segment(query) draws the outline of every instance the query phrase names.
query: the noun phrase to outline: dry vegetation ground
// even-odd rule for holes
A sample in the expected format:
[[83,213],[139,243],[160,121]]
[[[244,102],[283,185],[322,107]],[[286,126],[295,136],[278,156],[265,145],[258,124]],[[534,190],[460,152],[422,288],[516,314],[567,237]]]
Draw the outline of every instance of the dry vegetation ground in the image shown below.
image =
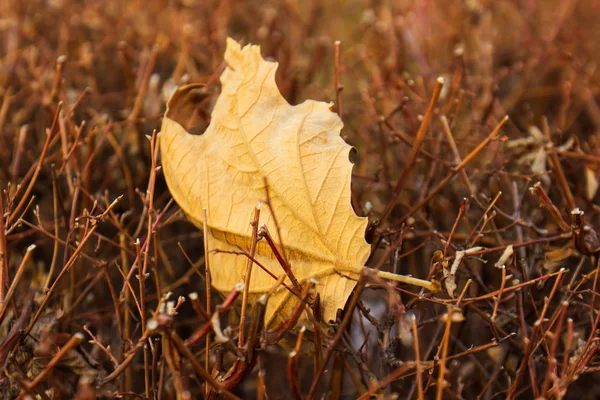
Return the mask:
[[[6,0],[0,2],[0,330],[0,399],[30,395],[43,399],[142,398],[228,397],[255,398],[461,398],[598,398],[599,299],[598,292],[600,209],[597,185],[600,174],[600,2],[594,0],[324,1],[148,0],[144,1]],[[153,172],[149,136],[159,128],[166,98],[176,85],[195,81],[208,85],[197,113],[206,127],[219,85],[226,36],[261,45],[263,54],[279,61],[278,79],[283,95],[293,104],[308,98],[335,102],[345,124],[342,135],[357,148],[353,185],[353,208],[372,222],[367,234],[374,247],[369,266],[442,281],[442,291],[434,295],[412,287],[366,278],[360,301],[352,301],[338,319],[345,329],[319,330],[298,340],[299,352],[289,355],[298,337],[289,333],[286,347],[268,344],[269,335],[251,324],[246,345],[237,348],[238,308],[225,305],[220,326],[232,341],[210,345],[207,370],[204,338],[197,345],[184,344],[199,329],[227,298],[212,292],[211,310],[206,311],[202,234],[189,223],[171,200],[160,170]],[[166,314],[164,294],[170,291],[172,300],[185,296],[175,316]],[[442,89],[434,108],[426,111],[435,89]],[[507,114],[510,118],[497,136],[490,135]],[[341,40],[338,63],[335,59],[334,40]],[[455,279],[455,299],[445,290]],[[428,130],[418,129],[426,119],[432,120]],[[344,90],[337,91],[336,71]],[[447,84],[436,88],[439,75]],[[155,321],[156,331],[143,321]]]

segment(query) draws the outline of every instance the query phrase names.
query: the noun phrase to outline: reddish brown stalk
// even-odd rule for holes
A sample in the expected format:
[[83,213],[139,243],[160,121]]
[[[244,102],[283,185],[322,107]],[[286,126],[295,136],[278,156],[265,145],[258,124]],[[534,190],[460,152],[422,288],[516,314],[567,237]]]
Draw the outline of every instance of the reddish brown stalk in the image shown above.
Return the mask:
[[343,115],[342,108],[342,92],[344,87],[341,83],[341,72],[340,49],[341,43],[339,40],[334,42],[334,59],[335,75],[336,97],[337,113],[341,119]]
[[498,312],[499,305],[501,301],[507,278],[506,277],[506,266],[502,264],[501,268],[502,274],[502,278],[501,285],[495,300],[493,312],[491,317],[491,321],[494,323]]
[[6,226],[10,226],[13,221],[15,220],[21,209],[29,199],[31,193],[39,175],[50,146],[52,138],[58,127],[58,120],[63,104],[62,102],[59,102],[51,128],[46,133],[46,139],[34,171],[33,175],[30,180],[26,190],[23,194],[19,203],[12,211],[6,222]]
[[238,342],[238,347],[242,347],[244,343],[244,335],[246,312],[252,272],[252,268],[254,263],[253,261],[255,254],[258,237],[258,227],[260,215],[260,203],[255,206],[253,219],[251,222],[252,231],[251,244],[246,269],[244,280],[244,289],[242,298]]
[[[255,258],[252,258],[253,263],[257,265],[260,268],[272,278],[273,278],[274,282],[279,282],[281,277],[278,277],[259,261]],[[246,251],[240,248],[240,251],[236,251],[216,250],[214,251],[216,252],[239,255],[243,255],[246,257],[250,258],[250,254]],[[279,283],[287,290],[296,297],[300,297],[300,293],[296,292],[295,289],[283,282]]]
[[459,222],[465,210],[467,203],[467,199],[463,199],[456,218],[447,240],[444,246],[444,250],[443,255],[446,258],[449,247],[450,247]]
[[[548,156],[551,162],[552,169],[557,178],[559,184],[561,188],[567,204],[568,209],[572,210],[576,208],[576,204],[571,191],[568,184],[563,170],[559,159],[556,152],[549,152]],[[543,128],[546,138],[549,142],[551,140],[549,131],[548,122],[545,116],[542,120]]]
[[5,338],[0,343],[0,370],[5,370],[9,357],[15,348],[24,337],[24,328],[32,312],[33,305],[33,300],[31,299],[25,303],[25,306],[21,312],[18,319],[14,322],[9,332],[7,333]]
[[8,305],[12,298],[24,272],[25,268],[28,264],[32,256],[33,251],[36,247],[36,245],[30,245],[27,249],[25,254],[12,280],[5,297],[0,303],[0,323],[3,321]]
[[[54,236],[58,238],[59,234],[59,226],[58,205],[59,201],[57,177],[54,168],[51,169],[52,179],[53,205],[54,229]],[[52,259],[48,273],[46,279],[44,286],[44,291],[48,288],[54,275],[58,259],[59,247],[60,241],[54,241]]]
[[268,344],[276,344],[295,326],[298,320],[306,308],[308,295],[309,295],[309,289],[314,290],[314,285],[305,285],[301,295],[289,317],[279,326],[272,330],[266,331],[264,334],[264,341]]
[[578,209],[571,210],[571,217],[572,221],[571,225],[571,229],[573,233],[573,240],[575,248],[583,255],[592,257],[600,252],[600,239],[592,228],[586,228],[584,221],[584,212]]
[[553,153],[562,155],[568,157],[579,159],[581,159],[587,162],[596,164],[600,164],[600,157],[588,154],[570,151],[555,148],[551,148],[547,151]]
[[[156,152],[157,148],[156,141],[157,134],[155,129],[149,138],[150,142],[150,152],[151,166],[149,179],[146,193],[147,215],[147,224],[146,245],[141,255],[143,259],[141,268],[138,267],[139,300],[141,313],[140,317],[141,321],[142,333],[144,336],[147,324],[146,307],[146,289],[145,284],[146,280],[149,275],[148,268],[149,251],[154,231],[153,226],[154,204],[154,196],[156,176]],[[150,377],[149,356],[148,351],[152,344],[148,340],[148,345],[144,347],[143,351],[144,359],[144,380],[146,397],[150,398]],[[106,129],[109,131],[110,127]]]
[[314,377],[308,394],[307,399],[312,400],[316,398],[316,393],[319,382],[325,372],[334,351],[350,323],[360,295],[366,284],[366,270],[361,275],[357,284],[354,290],[354,292],[346,308],[345,314],[336,334],[327,347],[324,359],[320,364],[320,366]]
[[498,135],[503,125],[508,121],[508,117],[504,117],[487,138],[482,141],[460,164],[453,168],[452,172],[448,175],[433,189],[430,192],[426,197],[419,201],[419,203],[409,210],[399,221],[395,222],[395,225],[399,225],[403,223],[425,205],[451,181],[453,177],[457,174],[474,158]]
[[152,74],[158,56],[158,52],[159,48],[156,44],[152,49],[148,60],[145,66],[144,74],[139,86],[137,95],[131,113],[127,119],[131,122],[135,122],[142,110],[143,102],[145,98],[148,87],[148,83]]
[[[397,129],[385,118],[382,122],[393,134],[397,138],[404,143],[412,147],[414,144],[414,140],[406,133],[402,131]],[[429,159],[437,162],[443,165],[452,166],[452,163],[444,160],[440,160],[437,156],[431,153],[425,149],[420,149],[420,154]]]
[[567,320],[567,331],[563,354],[562,367],[560,373],[561,380],[565,380],[566,375],[569,365],[569,359],[571,352],[573,341],[573,327],[574,323],[573,319],[569,318]]
[[509,244],[475,251],[469,253],[470,256],[482,255],[506,250],[506,249],[510,244],[514,248],[525,247],[540,243],[547,243],[552,242],[558,240],[563,240],[570,239],[572,236],[571,232],[567,232],[559,235],[550,236],[545,238],[535,239],[530,240],[525,242]]
[[193,292],[188,295],[188,297],[191,302],[192,306],[198,315],[203,321],[204,322],[210,321],[211,316],[206,311],[202,306],[199,299],[197,292]]
[[302,288],[292,271],[290,266],[287,261],[277,248],[265,224],[260,229],[259,236],[265,238],[273,253],[275,257],[290,280],[291,283],[297,293],[302,293]]
[[41,315],[44,311],[52,295],[66,273],[67,273],[77,260],[79,255],[90,238],[99,225],[99,221],[101,221],[108,211],[117,204],[121,197],[118,197],[107,209],[105,213],[95,219],[91,227],[81,240],[78,246],[65,264],[50,288],[49,287],[37,310],[35,315],[31,320],[25,331],[28,334]]
[[[597,328],[600,323],[600,313],[597,314],[592,325],[586,342],[583,348],[585,350],[580,352],[575,361],[573,362],[571,371],[570,372],[570,377],[572,377],[585,367],[587,363],[585,360],[585,358],[590,350],[597,351],[597,346],[594,342],[597,338]],[[594,283],[597,281],[600,270],[600,257],[596,261],[596,265],[594,271],[592,272],[594,276]],[[594,309],[594,305],[592,303],[592,309]]]
[[3,130],[3,129],[9,107],[12,97],[12,89],[10,86],[5,92],[3,97],[2,104],[0,107],[0,134]]
[[101,268],[96,272],[94,277],[78,295],[76,299],[70,304],[69,308],[64,311],[64,315],[71,315],[76,308],[84,301],[86,297],[92,290],[96,285],[100,281],[104,275],[104,268]]
[[[242,291],[243,291],[243,284],[238,284],[234,290],[230,292],[220,305],[217,306],[216,313],[219,317],[223,315],[232,307]],[[185,342],[185,346],[190,346],[197,343],[205,337],[209,332],[213,330],[212,316],[211,319],[200,328],[189,338]]]
[[472,283],[473,281],[472,279],[468,279],[461,293],[457,299],[456,303],[456,307],[460,307],[469,287]]
[[172,340],[170,340],[168,333],[162,333],[161,349],[162,355],[171,374],[172,378],[172,383],[175,394],[175,400],[186,400],[191,399],[192,395],[188,388],[187,380],[184,380],[182,372],[182,362],[180,352],[175,347]]
[[545,191],[542,187],[540,182],[537,182],[533,187],[533,188],[540,198],[544,207],[547,208],[550,214],[563,232],[567,232],[571,230],[569,226],[557,208],[548,196]]
[[[416,374],[416,363],[404,362],[401,366],[397,368],[370,388],[368,392],[359,397],[359,400],[367,400],[377,391],[389,385],[396,380],[404,378],[410,375]],[[499,342],[494,341],[481,346],[471,348],[463,352],[447,357],[446,362],[459,359],[477,353],[483,352],[499,345]],[[436,368],[439,364],[436,359],[435,361],[421,361],[421,366],[422,370],[426,370]],[[504,337],[501,341],[505,339]]]
[[[63,240],[38,226],[34,225],[26,220],[20,219],[19,218],[18,222],[24,225],[30,227],[34,232],[42,234],[48,238],[61,245],[69,248],[71,250],[76,250],[77,246],[70,244],[67,246],[67,243]],[[85,259],[94,265],[99,266],[103,263],[89,255],[85,253],[80,253],[81,257]],[[50,285],[45,285],[46,287]]]
[[188,348],[184,341],[173,331],[169,329],[168,336],[178,350],[180,354],[187,358],[197,375],[206,381],[215,391],[228,399],[235,400],[239,398],[233,394],[224,386],[213,378],[207,370],[203,368],[194,355]]
[[[266,308],[267,296],[263,295],[255,304],[252,311],[252,322],[248,330],[248,339],[245,347],[246,355],[244,359],[238,358],[227,374],[227,378],[222,381],[222,385],[229,389],[236,387],[249,374],[256,363],[258,353],[257,348],[259,344],[260,335],[264,322],[264,317]],[[210,390],[208,395],[211,395]]]
[[100,386],[107,384],[119,377],[126,369],[131,363],[136,356],[138,352],[146,343],[147,337],[142,337],[135,346],[130,349],[123,357],[123,361],[119,365],[113,372],[108,375],[101,381]]
[[422,379],[422,370],[420,358],[420,353],[418,333],[416,321],[416,318],[413,317],[411,323],[411,327],[413,338],[415,358],[415,365],[417,381],[417,388],[418,400],[424,400],[423,384]]
[[118,298],[117,294],[111,280],[109,271],[109,267],[110,266],[106,265],[101,267],[102,269],[102,273],[106,279],[107,284],[112,300],[115,313],[115,317],[119,337],[123,337],[123,325],[120,306],[120,302]]
[[559,285],[566,270],[561,269],[558,276],[548,297],[545,299],[544,306],[538,318],[534,324],[533,329],[526,343],[526,346],[522,360],[506,399],[511,400],[515,398],[519,384],[524,374],[526,366],[528,367],[532,376],[533,387],[534,393],[538,391],[536,386],[534,375],[535,372],[531,369],[530,358],[534,350],[535,339],[544,322],[547,310],[551,300],[558,289]]
[[[565,270],[561,270],[554,273],[535,278],[525,282],[505,288],[503,291],[504,294],[532,285],[536,283],[564,273],[567,271]],[[463,304],[468,304],[486,299],[493,298],[499,294],[499,290],[479,296],[470,298],[462,299]],[[437,302],[444,303],[453,303],[456,301],[453,299],[436,299]]]
[[259,400],[264,400],[266,397],[267,392],[265,380],[265,371],[261,368],[260,367],[260,355],[259,357],[259,369],[257,375],[257,380],[256,399]]
[[[25,383],[27,392],[33,391],[50,373],[61,361],[69,351],[73,349],[79,345],[84,338],[84,335],[80,333],[77,333],[70,338],[70,339],[56,354],[48,363],[42,371],[35,377],[33,381]],[[16,400],[24,400],[28,393],[22,393]]]
[[[472,248],[482,235],[483,237],[482,233],[486,226],[489,221],[495,216],[495,212],[492,212],[488,218],[488,214],[495,205],[498,200],[502,194],[502,192],[498,192],[494,199],[490,203],[475,227],[470,234],[467,240],[469,242],[467,247]],[[476,229],[479,225],[481,223],[481,227],[476,231]]]
[[[0,189],[0,305],[4,306],[9,277],[9,260],[9,256],[7,243],[6,236],[6,227],[4,221],[3,191]],[[2,313],[0,313],[0,323],[2,319]]]
[[[205,271],[205,287],[206,305],[206,309],[209,314],[212,312],[211,299],[211,286],[210,263],[208,241],[209,236],[208,213],[206,208],[203,208],[203,241],[204,249]],[[210,338],[207,334],[205,341],[205,369],[209,371],[210,357]],[[209,324],[212,327],[210,319],[205,326]],[[208,394],[208,388],[206,388],[206,394]]]
[[[127,288],[127,286],[132,277],[134,273],[138,268],[138,263],[141,258],[140,256],[145,252],[147,247],[149,243],[148,236],[146,236],[143,243],[141,243],[139,250],[136,254],[136,258],[132,264],[129,272],[126,276],[126,278],[120,293],[123,295]],[[167,210],[167,207],[165,207],[156,218],[152,226],[151,232],[153,233],[157,230],[159,225],[162,221],[162,219]],[[106,209],[106,213],[110,214],[111,213],[110,209]],[[135,240],[139,240],[139,238]]]
[[12,182],[16,182],[18,177],[24,150],[25,150],[25,146],[28,135],[28,125],[23,125],[19,131],[18,139],[15,154],[13,161],[11,165],[11,172],[10,174]]
[[287,372],[288,380],[291,386],[293,395],[295,400],[303,400],[298,381],[298,374],[297,370],[298,356],[299,356],[306,327],[303,325],[298,334],[295,349],[289,353],[288,357]]
[[89,335],[91,339],[90,344],[92,344],[98,347],[109,359],[112,363],[114,368],[116,368],[119,364],[119,363],[110,350],[101,343],[96,337],[89,329],[85,324],[82,329]]
[[453,310],[452,306],[448,306],[447,310],[445,325],[445,329],[444,334],[441,345],[441,355],[439,365],[439,369],[437,382],[436,387],[436,400],[442,400],[446,381],[445,380],[446,368],[447,356],[450,338],[450,333],[452,321],[452,314]]
[[[123,321],[123,330],[121,336],[123,347],[122,349],[123,353],[127,352],[130,348],[130,343],[129,341],[132,336],[132,316],[130,311],[131,297],[132,291],[128,290],[124,293],[123,300],[122,315]],[[126,236],[121,232],[119,235],[120,255],[123,271],[118,267],[118,271],[123,274],[124,279],[128,274],[130,269],[129,260],[126,249]],[[125,391],[131,391],[133,387],[133,373],[132,368],[129,367],[124,370],[123,386]]]
[[56,60],[55,73],[53,82],[51,90],[49,96],[48,102],[54,101],[57,97],[60,90],[65,64],[68,58],[64,55],[59,55]]
[[548,355],[548,362],[545,379],[540,393],[548,398],[550,398],[548,391],[552,383],[557,381],[558,376],[557,359],[557,352],[558,346],[562,332],[563,326],[569,303],[564,300],[558,310],[558,322],[555,330],[551,335],[552,341]]
[[408,160],[396,185],[391,199],[388,203],[382,215],[381,220],[386,221],[394,207],[397,205],[398,197],[405,183],[406,179],[411,171],[416,161],[420,147],[424,140],[430,124],[433,114],[434,108],[440,95],[444,82],[443,78],[439,77],[436,82],[430,102],[417,133],[411,152],[408,157]]

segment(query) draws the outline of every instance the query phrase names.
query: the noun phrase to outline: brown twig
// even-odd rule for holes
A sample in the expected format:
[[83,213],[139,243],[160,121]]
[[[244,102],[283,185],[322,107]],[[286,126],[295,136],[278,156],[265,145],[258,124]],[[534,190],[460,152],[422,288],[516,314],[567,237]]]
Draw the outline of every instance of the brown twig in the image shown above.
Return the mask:
[[103,214],[95,219],[91,227],[82,239],[77,247],[54,281],[51,287],[47,291],[38,308],[34,316],[31,320],[25,331],[28,334],[41,315],[45,310],[45,308],[54,292],[64,276],[70,269],[78,258],[79,253],[82,251],[85,245],[99,225],[98,221],[101,221],[108,211],[117,204],[121,197],[117,197],[111,204]]
[[415,358],[415,363],[417,382],[417,386],[418,400],[424,400],[423,384],[422,379],[422,370],[420,358],[420,353],[418,332],[417,327],[416,318],[412,317],[411,326],[413,338]]
[[[234,289],[228,294],[220,305],[218,305],[216,311],[208,322],[207,322],[200,328],[189,338],[185,342],[185,346],[190,346],[198,342],[207,335],[210,331],[214,329],[213,323],[213,319],[215,315],[219,317],[225,314],[234,304],[236,300],[240,294],[243,290],[243,283],[238,283]],[[209,368],[204,368],[207,370]],[[208,354],[208,348],[207,351]]]
[[[210,314],[212,309],[211,304],[211,286],[210,263],[209,251],[208,242],[209,238],[208,213],[206,207],[203,210],[203,241],[204,249],[205,271],[205,285],[206,307],[207,312]],[[210,338],[206,335],[205,346],[205,369],[208,370],[209,369],[210,357],[209,348],[210,350]],[[211,322],[208,320],[207,324]]]
[[341,42],[338,40],[334,42],[334,59],[335,75],[336,97],[337,113],[341,119],[343,114],[342,109],[342,92],[344,87],[341,83],[341,71],[340,50]]
[[29,197],[38,178],[46,156],[50,147],[52,137],[56,132],[58,125],[58,120],[63,104],[62,102],[59,102],[55,114],[54,120],[50,129],[46,133],[46,139],[35,168],[34,172],[24,193],[21,197],[20,201],[12,211],[6,222],[6,226],[10,226],[13,221],[15,220],[21,209],[30,198]]
[[298,381],[297,370],[298,356],[299,356],[306,327],[303,325],[298,334],[295,347],[293,351],[288,354],[287,375],[292,389],[292,393],[295,400],[302,400],[303,398],[300,390]]
[[452,323],[452,316],[453,310],[452,306],[448,306],[447,311],[445,315],[445,329],[443,338],[441,344],[441,355],[439,365],[438,377],[437,381],[436,390],[436,400],[442,400],[444,391],[446,384],[445,378],[446,370],[447,354],[449,345],[450,337],[450,331]]
[[553,218],[563,232],[566,232],[570,230],[569,226],[559,211],[553,203],[542,187],[540,181],[533,185],[533,190],[537,193],[541,200],[544,207],[547,208]]
[[251,280],[253,261],[255,254],[258,237],[258,227],[260,215],[260,203],[255,206],[254,215],[251,223],[252,231],[251,244],[246,269],[244,279],[244,289],[242,297],[242,301],[240,317],[240,321],[238,341],[238,347],[242,347],[244,343],[244,331],[249,288]]
[[[545,300],[543,309],[535,323],[532,331],[526,343],[526,346],[523,358],[509,392],[508,391],[507,399],[513,399],[516,395],[518,386],[524,374],[526,366],[530,366],[530,358],[534,350],[535,340],[534,340],[542,326],[550,302],[557,290],[564,274],[567,270],[561,269],[549,295]],[[533,387],[535,393],[537,391],[537,387]],[[530,367],[530,373],[534,373]]]
[[361,293],[366,284],[366,273],[362,273],[360,277],[353,294],[346,308],[345,314],[336,334],[327,347],[327,350],[318,370],[314,377],[308,394],[306,398],[310,400],[315,399],[318,384],[324,373],[338,343],[341,339],[352,318],[353,313]]
[[492,132],[466,157],[463,160],[460,164],[453,168],[452,172],[445,177],[426,197],[419,201],[419,203],[411,208],[399,221],[395,222],[395,226],[405,222],[408,218],[416,213],[419,209],[425,205],[451,181],[453,177],[457,174],[474,158],[498,135],[503,125],[508,121],[508,117],[504,117]]
[[300,284],[294,274],[291,267],[282,253],[286,252],[280,252],[273,240],[265,224],[260,229],[259,233],[259,237],[265,238],[273,253],[275,257],[278,261],[280,265],[290,280],[294,289],[297,293],[301,293],[302,289]]
[[213,378],[206,369],[202,368],[201,364],[197,360],[197,359],[184,342],[174,331],[170,330],[168,332],[169,338],[181,354],[188,359],[194,369],[195,373],[203,379],[218,393],[229,399],[234,400],[239,398],[233,394],[224,386],[215,380]]
[[[6,291],[8,286],[9,274],[9,255],[6,237],[6,227],[4,221],[4,212],[3,197],[4,195],[0,189],[0,305],[4,307],[6,296]],[[2,320],[3,313],[0,313],[0,323]]]
[[416,161],[420,147],[424,140],[430,124],[433,114],[434,108],[440,95],[442,87],[444,83],[444,78],[439,77],[436,82],[430,102],[422,121],[418,131],[406,165],[394,189],[392,197],[382,214],[381,220],[385,222],[398,201],[398,197],[405,183],[405,181],[413,167]]

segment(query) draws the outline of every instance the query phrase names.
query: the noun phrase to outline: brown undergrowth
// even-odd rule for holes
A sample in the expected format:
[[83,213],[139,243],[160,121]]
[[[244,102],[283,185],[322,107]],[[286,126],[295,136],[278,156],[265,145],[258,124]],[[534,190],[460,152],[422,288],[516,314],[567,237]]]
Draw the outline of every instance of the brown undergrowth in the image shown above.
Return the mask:
[[[600,5],[595,1],[288,1],[142,1],[8,0],[0,3],[0,359],[0,398],[84,399],[103,398],[367,398],[598,398],[599,315],[598,311],[600,131],[599,85]],[[370,267],[442,282],[438,294],[364,275],[335,324],[291,333],[292,322],[263,331],[264,303],[249,305],[240,335],[240,287],[224,296],[210,290],[206,282],[202,233],[192,226],[171,199],[160,169],[156,140],[166,100],[178,84],[204,83],[195,111],[200,134],[208,124],[222,69],[226,36],[261,45],[263,55],[280,62],[277,79],[283,95],[293,104],[309,98],[333,102],[345,125],[342,135],[356,148],[352,204],[358,215],[369,216]],[[309,286],[296,293],[320,315]],[[257,240],[269,240],[257,227]]]

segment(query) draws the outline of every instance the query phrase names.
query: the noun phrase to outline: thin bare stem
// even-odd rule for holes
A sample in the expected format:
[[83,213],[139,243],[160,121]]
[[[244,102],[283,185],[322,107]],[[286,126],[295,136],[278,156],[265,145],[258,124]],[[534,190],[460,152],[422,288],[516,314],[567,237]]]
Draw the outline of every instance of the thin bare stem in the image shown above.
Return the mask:
[[8,226],[15,220],[21,209],[29,199],[29,196],[34,187],[43,165],[45,158],[50,147],[51,141],[52,138],[57,129],[59,116],[62,108],[63,103],[59,102],[51,128],[46,133],[46,139],[37,163],[32,177],[27,188],[23,194],[19,203],[12,211],[5,224]]
[[422,370],[420,358],[420,353],[418,333],[417,327],[416,318],[412,317],[411,326],[413,338],[415,358],[416,369],[417,385],[418,400],[424,400],[423,384],[422,379]]
[[413,215],[425,205],[451,181],[453,177],[457,174],[471,161],[498,135],[503,125],[508,121],[508,117],[504,117],[487,138],[482,141],[460,164],[453,168],[452,172],[448,175],[424,198],[416,205],[412,208],[397,222],[394,224],[398,225],[406,221],[409,217]]
[[[78,346],[84,338],[84,335],[81,333],[75,333],[69,340],[57,353],[48,363],[45,367],[34,379],[34,380],[26,384],[27,391],[30,392],[34,390],[50,373],[60,362],[65,356],[68,352]],[[20,400],[24,400],[28,394],[23,393],[16,399]]]
[[[8,285],[9,275],[9,264],[8,259],[9,255],[6,237],[6,228],[4,222],[4,217],[3,194],[0,189],[0,305],[4,306],[5,302],[6,294],[6,290]],[[2,319],[2,314],[0,312],[0,323]]]
[[397,203],[399,195],[404,185],[405,181],[413,167],[416,161],[420,147],[424,140],[430,124],[433,114],[434,108],[440,95],[444,82],[443,78],[439,77],[436,82],[430,102],[422,121],[418,131],[406,165],[394,189],[393,196],[392,198],[388,203],[382,215],[381,220],[384,221],[388,218],[391,212]]
[[445,379],[447,356],[450,338],[450,332],[452,323],[452,319],[453,307],[448,305],[445,323],[445,329],[444,334],[441,345],[441,353],[436,391],[436,400],[442,400],[445,386]]
[[493,312],[491,318],[492,322],[496,322],[495,321],[501,300],[505,285],[506,281],[506,266],[502,264],[501,268],[502,272],[502,279],[500,289],[499,288],[498,294],[494,303],[494,307]]
[[27,249],[25,254],[20,264],[17,269],[16,273],[11,282],[11,284],[2,302],[0,302],[0,323],[3,321],[6,310],[11,299],[14,294],[27,265],[37,245],[30,245]]
[[240,399],[233,394],[224,386],[214,379],[210,374],[207,369],[202,368],[202,367],[194,355],[187,347],[180,337],[174,331],[169,331],[168,336],[180,353],[188,359],[197,374],[203,379],[218,393],[231,400]]
[[302,343],[306,329],[303,325],[298,335],[295,348],[288,356],[287,375],[292,389],[292,393],[295,400],[302,400],[302,395],[299,386],[298,380],[297,365]]
[[340,49],[341,43],[339,40],[334,42],[334,55],[335,77],[336,93],[336,97],[337,113],[341,119],[343,114],[342,101],[342,92],[344,87],[341,83],[341,72]]
[[242,299],[240,318],[240,326],[238,340],[238,346],[242,347],[244,343],[244,331],[248,297],[252,272],[252,268],[254,263],[253,260],[255,256],[256,247],[258,239],[258,229],[260,214],[260,203],[255,206],[253,220],[251,221],[252,231],[252,236],[250,249],[244,279],[244,289]]
[[[207,312],[210,314],[212,309],[211,304],[211,289],[210,266],[210,261],[208,243],[209,228],[208,223],[208,216],[207,209],[203,207],[203,236],[205,268],[205,285],[206,307]],[[209,371],[210,357],[210,338],[207,334],[205,341],[205,369]],[[208,394],[208,387],[206,392]]]

